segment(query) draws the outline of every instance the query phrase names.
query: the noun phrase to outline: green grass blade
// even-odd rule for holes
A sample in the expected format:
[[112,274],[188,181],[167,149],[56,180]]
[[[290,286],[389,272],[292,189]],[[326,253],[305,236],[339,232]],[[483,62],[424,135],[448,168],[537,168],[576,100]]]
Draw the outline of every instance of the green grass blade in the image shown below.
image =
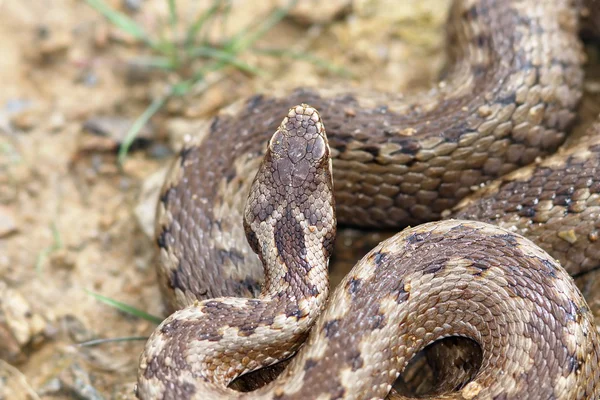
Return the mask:
[[60,250],[63,246],[63,241],[57,226],[55,222],[52,222],[50,227],[52,232],[53,242],[51,245],[43,249],[37,256],[35,265],[35,269],[38,274],[41,274],[43,265],[46,261],[49,256],[55,251]]
[[176,4],[175,0],[168,0],[169,12],[169,20],[170,24],[173,28],[177,25],[178,21],[177,13],[176,8]]
[[151,39],[143,29],[143,28],[126,15],[112,8],[102,0],[85,0],[90,6],[103,15],[114,25],[137,39],[142,41],[154,48],[155,46]]
[[198,34],[207,21],[209,21],[217,13],[220,8],[222,0],[214,0],[210,7],[204,12],[200,14],[194,23],[190,27],[187,32],[186,37],[185,43],[186,47],[192,46]]
[[119,342],[140,341],[146,341],[149,337],[141,336],[134,336],[132,337],[122,337],[114,338],[96,339],[83,342],[77,344],[78,347],[85,347],[94,346],[107,343]]
[[222,51],[208,46],[198,47],[190,50],[190,56],[203,56],[213,58],[217,60],[216,62],[197,70],[192,78],[181,83],[178,89],[178,94],[184,94],[184,87],[186,91],[201,80],[202,80],[207,72],[217,70],[228,64],[234,65],[238,69],[258,75],[265,75],[264,71],[243,62],[236,57],[237,54],[243,51],[257,40],[282,19],[283,19],[289,10],[296,2],[296,0],[289,3],[287,7],[278,9],[271,13],[254,31],[244,30],[235,35],[232,39],[228,40]]
[[[184,80],[173,85],[171,89],[171,94],[174,96],[182,96],[186,94],[196,82],[192,79],[187,79],[189,80]],[[202,80],[203,79],[203,75],[197,78],[198,80]]]
[[191,49],[189,53],[191,57],[206,57],[218,60],[230,65],[234,66],[240,70],[256,75],[262,76],[266,75],[264,71],[258,68],[244,62],[238,59],[234,54],[211,47],[205,47],[199,47]]
[[91,291],[85,289],[86,293],[91,295],[98,300],[106,304],[123,312],[143,319],[152,322],[156,324],[160,324],[163,319],[152,315],[126,304]]
[[239,32],[228,41],[224,47],[225,51],[233,53],[238,53],[246,49],[251,46],[267,32],[280,22],[288,13],[291,8],[297,3],[297,0],[291,0],[285,7],[276,9],[270,14],[253,30],[245,29]]
[[176,43],[177,41],[177,29],[178,19],[176,5],[176,0],[168,0],[169,16],[169,23],[171,30],[171,39],[167,42],[171,45],[168,53],[171,59],[173,65],[177,68],[180,66],[179,54]]
[[253,51],[257,53],[276,57],[289,58],[308,62],[337,75],[348,78],[352,77],[352,73],[345,68],[334,64],[326,60],[311,54],[302,52],[297,52],[284,49],[254,49]]
[[150,119],[166,102],[169,96],[164,96],[155,99],[141,115],[134,122],[126,134],[124,139],[119,149],[118,156],[118,163],[122,166],[125,160],[129,150],[137,135],[143,127]]
[[168,70],[170,71],[174,69],[174,66],[169,58],[165,57],[155,56],[157,57],[140,57],[133,59],[130,63],[131,65],[145,67],[162,69],[163,70]]

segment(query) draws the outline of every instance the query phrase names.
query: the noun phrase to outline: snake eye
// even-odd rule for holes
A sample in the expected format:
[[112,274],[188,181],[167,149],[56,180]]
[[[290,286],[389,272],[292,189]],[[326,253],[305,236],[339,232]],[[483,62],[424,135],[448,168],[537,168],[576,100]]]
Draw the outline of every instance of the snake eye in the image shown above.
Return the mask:
[[283,146],[284,136],[280,130],[277,130],[273,136],[271,138],[268,145],[271,152],[279,154],[283,151]]
[[314,160],[319,160],[323,158],[326,154],[326,149],[327,147],[325,141],[321,136],[317,136],[308,143],[307,149],[307,153],[311,154]]

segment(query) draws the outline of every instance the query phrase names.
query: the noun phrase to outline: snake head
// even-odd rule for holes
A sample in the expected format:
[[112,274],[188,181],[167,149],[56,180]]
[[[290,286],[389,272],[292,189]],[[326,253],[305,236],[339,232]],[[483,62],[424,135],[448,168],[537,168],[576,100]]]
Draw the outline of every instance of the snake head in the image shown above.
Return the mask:
[[[272,248],[273,238],[283,234],[283,242],[290,242],[299,237],[304,242],[309,240],[322,246],[327,259],[331,253],[336,226],[330,151],[324,127],[317,110],[307,105],[303,104],[290,109],[277,130],[268,142],[266,153],[252,185],[244,214],[244,224],[248,241],[255,252],[264,260],[267,247]],[[299,243],[297,247],[298,257],[304,252],[305,243]]]

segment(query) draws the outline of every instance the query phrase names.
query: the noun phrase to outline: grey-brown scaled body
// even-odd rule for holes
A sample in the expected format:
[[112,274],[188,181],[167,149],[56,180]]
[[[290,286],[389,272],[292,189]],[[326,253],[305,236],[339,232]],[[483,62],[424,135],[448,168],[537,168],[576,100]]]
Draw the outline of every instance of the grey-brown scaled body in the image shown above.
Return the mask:
[[[470,193],[472,187],[502,176],[476,199],[466,200],[449,216],[492,222],[533,239],[574,274],[599,267],[600,152],[598,127],[585,142],[538,165],[507,174],[555,151],[564,139],[581,94],[583,57],[578,35],[580,1],[457,1],[451,12],[449,27],[450,68],[442,86],[404,102],[391,95],[347,93],[302,88],[284,97],[257,96],[216,118],[201,144],[189,144],[174,165],[161,196],[157,224],[157,239],[161,255],[160,279],[172,309],[178,309],[210,297],[259,295],[263,267],[245,240],[242,210],[268,141],[288,107],[306,102],[317,109],[325,123],[331,149],[338,221],[345,223],[373,227],[403,226],[438,219]],[[407,230],[382,244],[363,260],[339,286],[311,332],[307,343],[278,380],[254,393],[244,394],[219,389],[221,394],[246,398],[383,398],[409,359],[429,342],[448,335],[468,336],[481,344],[484,362],[475,380],[449,398],[503,399],[587,399],[599,397],[598,338],[589,310],[571,280],[553,260],[526,240],[503,229],[472,222],[448,221]],[[198,334],[184,321],[160,327],[153,336],[162,347],[141,362],[139,395],[143,398],[207,398],[194,383],[205,379],[189,375],[195,358],[186,341],[164,343],[183,332],[191,338]],[[246,320],[249,336],[238,328],[201,339],[217,343],[228,335],[257,339],[256,332],[273,325],[273,319]],[[240,372],[275,360],[252,361],[252,367],[227,367],[238,362],[225,356],[219,369],[232,372],[215,381],[223,384]],[[230,314],[223,318],[223,326],[243,323]],[[504,372],[501,378],[490,369],[499,362]],[[284,357],[296,348],[275,353]]]

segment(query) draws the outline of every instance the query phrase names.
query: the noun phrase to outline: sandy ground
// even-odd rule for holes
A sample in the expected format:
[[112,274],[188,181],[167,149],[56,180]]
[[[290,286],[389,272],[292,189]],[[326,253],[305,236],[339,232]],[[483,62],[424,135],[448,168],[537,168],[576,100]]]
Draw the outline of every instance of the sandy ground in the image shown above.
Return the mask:
[[[140,67],[140,60],[150,55],[150,51],[117,29],[81,0],[0,0],[0,238],[0,399],[112,399],[131,398],[142,340],[82,347],[77,344],[99,338],[144,337],[152,331],[155,324],[120,312],[98,301],[88,291],[98,293],[159,316],[164,312],[153,272],[155,249],[150,233],[157,186],[183,135],[196,133],[220,107],[260,91],[289,89],[301,85],[317,85],[324,82],[395,91],[408,91],[431,84],[444,62],[443,26],[448,0],[394,2],[390,0],[354,1],[352,11],[336,19],[325,11],[311,24],[285,19],[256,44],[260,48],[287,48],[312,54],[349,70],[352,77],[342,77],[310,62],[268,57],[250,51],[242,59],[266,72],[258,78],[229,67],[207,75],[206,82],[184,97],[171,100],[143,131],[138,148],[130,154],[121,170],[116,163],[116,150],[126,128],[177,75]],[[169,35],[166,0],[107,1],[131,16],[149,32]],[[215,41],[263,18],[277,2],[237,2],[225,23],[217,21],[211,26],[210,35]],[[590,48],[586,96],[581,106],[579,131],[600,111],[600,73],[597,50]],[[337,246],[346,252],[337,258],[352,264],[359,256],[348,251],[351,245],[364,252],[373,240],[355,231],[342,233]],[[577,279],[597,317],[600,313],[600,297],[594,273]],[[206,1],[178,1],[181,27],[187,24],[210,3]]]

